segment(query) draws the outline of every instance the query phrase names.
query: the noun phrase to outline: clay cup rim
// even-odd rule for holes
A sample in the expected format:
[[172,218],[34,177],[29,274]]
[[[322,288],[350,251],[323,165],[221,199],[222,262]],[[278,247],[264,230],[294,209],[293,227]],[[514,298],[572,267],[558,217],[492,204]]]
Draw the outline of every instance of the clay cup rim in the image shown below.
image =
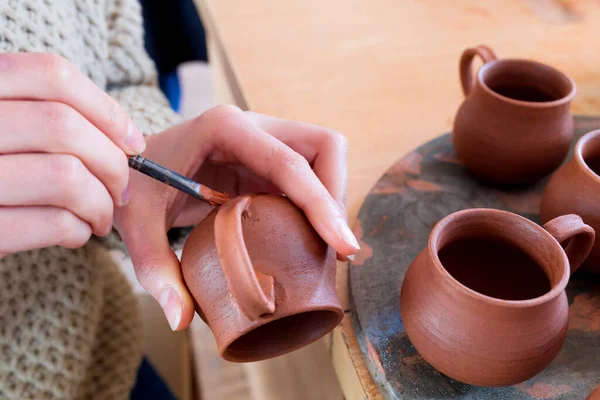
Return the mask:
[[[447,216],[438,222],[431,231],[428,241],[428,251],[431,259],[436,269],[454,288],[476,300],[492,305],[514,308],[526,308],[541,305],[560,295],[565,289],[569,280],[570,272],[568,258],[555,238],[541,226],[526,218],[510,212],[501,210],[484,208],[475,208],[458,211]],[[548,292],[538,297],[522,300],[508,300],[489,296],[476,291],[466,286],[451,275],[442,264],[438,254],[441,249],[440,243],[443,239],[443,235],[449,225],[464,219],[476,217],[484,221],[492,215],[503,220],[514,219],[538,232],[542,237],[546,238],[551,245],[560,255],[563,267],[559,278],[554,281],[549,277],[552,286]],[[526,253],[531,254],[528,249],[523,249]]]
[[[570,103],[576,95],[577,88],[574,79],[561,71],[553,67],[546,64],[531,60],[509,58],[511,59],[498,59],[485,63],[479,70],[477,74],[477,80],[488,94],[502,101],[516,105],[526,107],[537,109],[541,109],[559,106]],[[485,75],[493,69],[502,68],[510,68],[511,64],[513,66],[524,66],[553,75],[559,80],[569,85],[570,89],[564,96],[555,100],[539,102],[520,100],[505,96],[495,91],[486,84]]]
[[[331,304],[329,305],[314,305],[303,307],[301,311],[291,310],[284,312],[268,315],[260,319],[253,324],[246,327],[228,340],[219,344],[219,353],[223,359],[233,362],[252,362],[264,360],[283,355],[301,348],[315,342],[329,333],[340,323],[344,315],[343,309],[339,306]],[[298,317],[311,317],[306,320],[306,327],[310,325],[314,327],[313,331],[311,335],[302,335],[297,338],[291,339],[289,343],[285,340],[279,341],[279,345],[269,351],[242,354],[246,352],[233,349],[234,343],[238,343],[251,333],[272,324],[283,321],[290,318],[296,318]],[[316,316],[318,320],[312,319]]]
[[588,154],[584,155],[587,151],[591,150],[599,156],[600,156],[600,129],[589,132],[582,136],[576,143],[574,151],[574,157],[575,161],[582,170],[587,175],[596,182],[600,184],[600,176],[591,169],[585,160]]

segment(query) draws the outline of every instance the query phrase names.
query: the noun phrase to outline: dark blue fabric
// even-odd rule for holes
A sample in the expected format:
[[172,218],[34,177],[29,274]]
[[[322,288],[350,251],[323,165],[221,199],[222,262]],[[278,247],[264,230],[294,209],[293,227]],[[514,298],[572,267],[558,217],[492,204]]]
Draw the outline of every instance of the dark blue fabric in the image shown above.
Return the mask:
[[145,41],[146,50],[154,61],[159,73],[167,73],[174,70],[182,63],[188,61],[207,61],[206,34],[201,20],[193,0],[141,0],[144,23]]
[[163,93],[164,93],[168,100],[172,109],[176,112],[179,112],[181,96],[181,92],[180,83],[177,71],[172,71],[168,73],[163,73],[159,75],[159,85]]
[[136,383],[131,393],[130,400],[177,400],[165,383],[145,357],[144,357],[138,371]]
[[146,50],[155,63],[158,71],[160,88],[168,99],[173,110],[178,112],[180,105],[180,88],[179,79],[176,72],[179,65],[185,62],[195,60],[204,61],[208,60],[206,45],[206,38],[205,31],[193,0],[141,0],[144,23],[144,40]]

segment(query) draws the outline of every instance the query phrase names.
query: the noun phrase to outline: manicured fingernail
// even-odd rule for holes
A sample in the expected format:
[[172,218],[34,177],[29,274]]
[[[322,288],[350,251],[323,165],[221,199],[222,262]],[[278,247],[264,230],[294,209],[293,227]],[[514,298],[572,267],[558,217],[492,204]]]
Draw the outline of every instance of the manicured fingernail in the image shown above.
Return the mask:
[[128,130],[128,133],[125,139],[125,143],[128,148],[132,151],[138,154],[143,153],[146,147],[146,142],[144,137],[142,133],[135,127],[133,123],[130,123]]
[[343,221],[340,225],[338,233],[344,242],[358,250],[360,249],[360,246],[356,238],[351,230],[348,225],[344,222]]
[[123,191],[121,195],[121,198],[122,206],[124,206],[128,204],[130,200],[130,187],[129,182],[126,187]]
[[159,302],[164,312],[167,319],[172,330],[175,331],[179,325],[181,319],[182,311],[182,304],[179,296],[175,289],[167,285],[161,292]]
[[350,255],[346,257],[351,261],[354,261],[355,259],[355,255]]

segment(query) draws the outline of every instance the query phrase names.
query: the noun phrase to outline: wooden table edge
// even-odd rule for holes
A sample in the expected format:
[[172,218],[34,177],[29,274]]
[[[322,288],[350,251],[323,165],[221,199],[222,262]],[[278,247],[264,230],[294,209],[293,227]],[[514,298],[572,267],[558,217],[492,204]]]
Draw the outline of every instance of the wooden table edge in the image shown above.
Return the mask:
[[[345,309],[343,318],[341,323],[330,335],[330,352],[334,368],[336,373],[346,400],[364,399],[373,400],[378,400],[383,398],[373,380],[367,367],[354,330],[351,310]],[[346,298],[349,294],[349,286],[345,285],[341,290],[347,291],[341,296]],[[347,263],[339,275],[343,274],[347,277],[349,273]],[[338,293],[340,289],[338,285]]]

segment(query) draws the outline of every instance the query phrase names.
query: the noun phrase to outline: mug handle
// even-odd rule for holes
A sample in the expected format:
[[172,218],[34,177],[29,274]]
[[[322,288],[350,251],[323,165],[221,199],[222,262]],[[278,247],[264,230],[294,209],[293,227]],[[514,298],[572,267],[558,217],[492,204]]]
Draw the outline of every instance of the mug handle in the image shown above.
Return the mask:
[[229,201],[220,207],[215,218],[214,232],[216,249],[220,260],[222,269],[228,284],[229,291],[241,310],[250,320],[255,321],[265,314],[269,314],[275,312],[275,304],[274,281],[273,277],[255,270],[250,259],[243,236],[242,223],[243,212],[247,209],[251,201],[251,196],[244,196]]
[[488,47],[484,45],[480,45],[476,47],[467,49],[463,53],[460,60],[459,69],[462,88],[465,96],[468,96],[475,84],[475,78],[472,71],[472,63],[475,56],[479,56],[482,60],[484,64],[488,62],[496,60],[497,58],[494,52]]
[[570,271],[572,275],[585,260],[589,254],[594,244],[595,238],[595,232],[593,228],[583,222],[580,216],[572,214],[556,217],[542,226],[547,231],[560,243],[570,240],[565,250],[570,266]]

